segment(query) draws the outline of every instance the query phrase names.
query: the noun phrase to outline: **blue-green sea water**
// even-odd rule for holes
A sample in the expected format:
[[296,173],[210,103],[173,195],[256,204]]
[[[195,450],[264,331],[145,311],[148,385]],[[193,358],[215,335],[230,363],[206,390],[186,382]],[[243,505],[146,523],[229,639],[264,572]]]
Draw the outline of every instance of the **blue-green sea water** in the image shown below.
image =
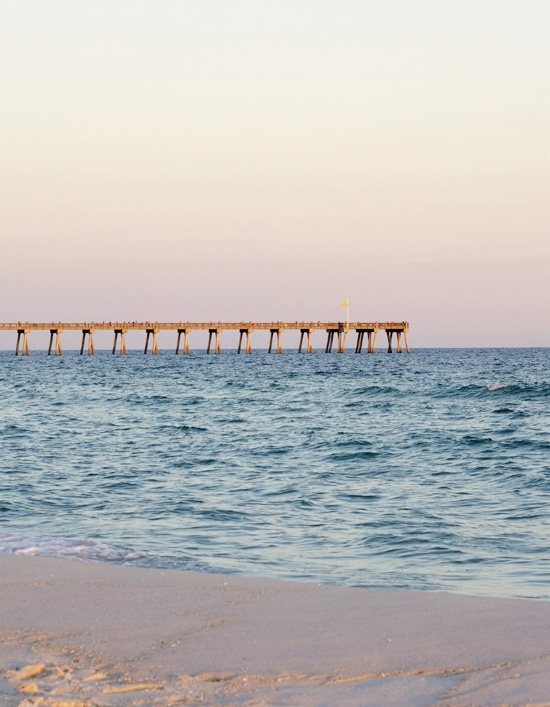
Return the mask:
[[175,356],[172,350],[153,356],[134,351],[123,357],[105,352],[86,357],[70,351],[57,358],[34,350],[29,358],[0,352],[0,551],[60,556],[146,566],[216,571],[329,583],[550,598],[550,349],[425,350],[404,354],[271,354],[267,353]]

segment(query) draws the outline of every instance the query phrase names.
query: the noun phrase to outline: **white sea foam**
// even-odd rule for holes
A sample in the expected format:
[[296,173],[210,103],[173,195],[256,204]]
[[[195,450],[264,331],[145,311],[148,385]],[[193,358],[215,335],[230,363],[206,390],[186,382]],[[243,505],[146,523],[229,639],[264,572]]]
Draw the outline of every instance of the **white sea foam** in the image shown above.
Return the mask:
[[145,552],[133,552],[129,553],[125,550],[108,544],[91,540],[44,537],[32,534],[16,533],[0,533],[0,553],[33,556],[46,556],[88,561],[109,562],[121,564],[147,556]]
[[487,386],[488,391],[493,391],[507,387],[507,384],[491,383],[490,382]]

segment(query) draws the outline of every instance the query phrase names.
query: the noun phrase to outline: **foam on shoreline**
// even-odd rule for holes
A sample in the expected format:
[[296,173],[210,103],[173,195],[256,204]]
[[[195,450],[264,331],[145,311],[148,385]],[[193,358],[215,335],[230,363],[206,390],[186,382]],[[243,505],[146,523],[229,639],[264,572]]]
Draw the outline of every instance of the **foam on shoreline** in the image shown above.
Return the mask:
[[148,553],[142,552],[133,552],[91,539],[72,539],[43,536],[27,533],[0,533],[0,554],[7,554],[37,556],[44,556],[65,559],[122,564],[146,557]]

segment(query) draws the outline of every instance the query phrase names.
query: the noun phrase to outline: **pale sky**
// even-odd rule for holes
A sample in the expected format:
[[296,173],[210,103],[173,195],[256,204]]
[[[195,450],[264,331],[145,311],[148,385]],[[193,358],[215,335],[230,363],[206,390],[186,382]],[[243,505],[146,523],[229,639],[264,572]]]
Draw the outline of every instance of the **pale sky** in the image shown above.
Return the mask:
[[[194,0],[0,0],[0,321],[156,320],[161,321],[321,320],[342,318],[341,301],[349,298],[351,320],[409,320],[411,346],[489,346],[550,345],[550,268],[549,211],[550,3],[537,0],[232,1]],[[0,333],[0,348],[12,348],[11,334]]]

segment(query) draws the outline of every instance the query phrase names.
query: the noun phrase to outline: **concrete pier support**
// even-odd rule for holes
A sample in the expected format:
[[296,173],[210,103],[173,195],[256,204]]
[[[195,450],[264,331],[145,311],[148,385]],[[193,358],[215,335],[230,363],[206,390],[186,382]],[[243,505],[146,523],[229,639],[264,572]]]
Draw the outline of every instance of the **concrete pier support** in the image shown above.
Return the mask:
[[146,339],[144,351],[144,354],[146,354],[148,350],[149,338],[151,334],[153,336],[152,347],[152,354],[159,354],[158,348],[157,337],[159,330],[158,328],[152,328],[150,329],[146,329]]
[[338,333],[338,353],[345,353],[347,337],[348,333],[348,329],[341,327]]
[[125,356],[127,352],[125,344],[125,334],[127,331],[127,329],[115,329],[114,332],[115,336],[114,337],[114,342],[112,352],[112,354],[115,354],[116,350],[117,343],[117,339],[120,333],[121,338],[120,349],[120,354]]
[[179,352],[182,332],[184,335],[184,341],[183,354],[187,355],[191,354],[190,353],[188,338],[189,331],[188,327],[183,329],[178,329],[178,335],[176,349],[176,354],[180,353]]
[[209,354],[211,348],[212,338],[215,334],[215,347],[214,354],[221,354],[220,340],[219,336],[220,330],[219,328],[213,328],[209,330],[209,336],[207,350],[207,354]]
[[365,334],[367,334],[367,353],[374,353],[375,351],[376,340],[378,329],[357,329],[357,340],[355,352],[361,354],[364,341]]
[[82,339],[80,351],[80,355],[83,355],[84,348],[86,335],[88,335],[88,355],[92,355],[95,354],[95,350],[93,342],[93,334],[95,331],[95,329],[82,329]]
[[396,332],[397,340],[397,353],[402,353],[401,336],[402,331],[398,331]]
[[246,335],[246,354],[251,354],[252,353],[250,336],[252,331],[252,328],[241,328],[240,331],[238,349],[237,353],[241,353],[243,335],[247,334]]
[[327,329],[327,344],[325,350],[326,353],[331,353],[334,340],[334,338],[337,334],[338,347],[337,349],[338,353],[345,353],[346,344],[348,329],[341,323],[337,329]]
[[277,339],[277,353],[280,354],[282,353],[281,335],[283,330],[282,328],[271,328],[270,331],[270,340],[269,344],[268,353],[272,352],[273,337],[276,333]]
[[375,353],[376,343],[376,341],[378,333],[378,329],[377,329],[374,331],[372,344],[369,352],[371,353]]
[[403,336],[405,341],[405,345],[407,353],[411,353],[410,352],[407,335],[407,328],[395,328],[389,329],[389,327],[386,331],[388,342],[388,353],[393,353],[392,343],[394,333],[397,339],[397,353],[402,353],[403,351],[402,342],[401,337]]
[[50,339],[49,344],[48,355],[51,355],[54,337],[55,335],[56,342],[55,355],[62,355],[62,349],[61,344],[60,335],[63,330],[59,328],[50,329]]
[[27,336],[31,329],[18,329],[18,333],[17,338],[15,355],[17,356],[19,353],[19,348],[21,337],[23,335],[22,352],[21,350],[22,355],[30,355],[29,347],[28,342],[28,338]]
[[305,329],[301,329],[300,341],[299,346],[298,353],[301,353],[302,351],[303,338],[306,333],[307,335],[307,353],[313,353],[312,344],[312,333],[313,329],[309,328]]

